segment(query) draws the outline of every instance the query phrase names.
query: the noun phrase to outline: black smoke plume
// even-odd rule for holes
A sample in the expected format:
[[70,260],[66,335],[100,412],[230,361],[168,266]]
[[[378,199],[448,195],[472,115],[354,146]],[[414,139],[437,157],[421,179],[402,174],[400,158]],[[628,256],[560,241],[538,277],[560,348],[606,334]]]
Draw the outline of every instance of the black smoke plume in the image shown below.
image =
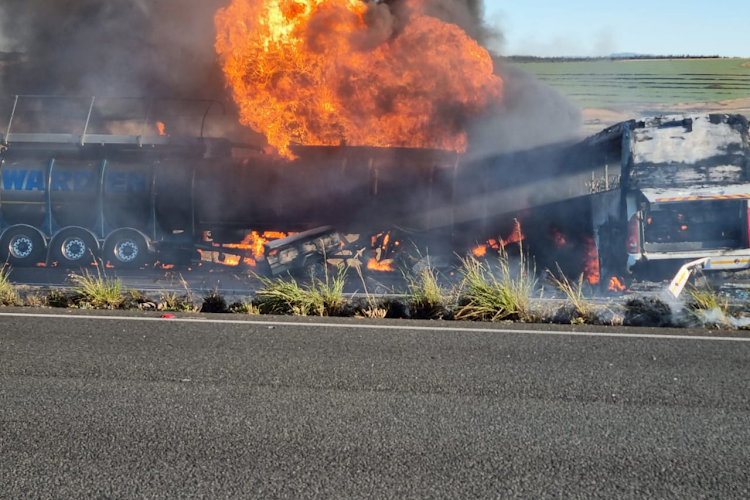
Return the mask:
[[[0,6],[0,51],[13,54],[0,58],[0,95],[20,94],[91,95],[116,97],[193,98],[231,100],[225,85],[214,47],[215,39],[214,14],[231,0],[5,0]],[[506,79],[506,99],[501,109],[488,110],[487,117],[471,127],[471,145],[484,154],[513,145],[531,146],[564,138],[574,133],[581,121],[577,111],[561,96],[523,72],[496,63],[496,71]],[[494,45],[503,35],[483,21],[483,0],[431,0],[427,5],[427,14],[458,25],[485,46]],[[386,0],[370,10],[381,13],[372,22],[378,43],[407,18],[403,11],[409,5],[403,0]],[[377,22],[386,6],[391,13],[387,23]],[[363,41],[364,48],[373,41]]]

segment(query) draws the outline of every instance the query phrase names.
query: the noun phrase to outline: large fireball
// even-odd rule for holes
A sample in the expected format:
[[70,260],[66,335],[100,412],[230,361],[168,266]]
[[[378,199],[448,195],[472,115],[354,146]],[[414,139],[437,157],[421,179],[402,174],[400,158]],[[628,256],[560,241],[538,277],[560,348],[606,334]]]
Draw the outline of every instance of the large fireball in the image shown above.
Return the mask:
[[401,3],[400,16],[394,16],[388,4],[353,0],[232,0],[232,4],[216,13],[217,39],[216,48],[221,58],[224,73],[239,109],[242,123],[266,135],[269,143],[289,157],[289,144],[318,145],[338,145],[435,148],[462,151],[466,148],[465,122],[502,97],[503,81],[494,74],[490,55],[461,29],[424,13],[425,1],[412,4],[410,0]]

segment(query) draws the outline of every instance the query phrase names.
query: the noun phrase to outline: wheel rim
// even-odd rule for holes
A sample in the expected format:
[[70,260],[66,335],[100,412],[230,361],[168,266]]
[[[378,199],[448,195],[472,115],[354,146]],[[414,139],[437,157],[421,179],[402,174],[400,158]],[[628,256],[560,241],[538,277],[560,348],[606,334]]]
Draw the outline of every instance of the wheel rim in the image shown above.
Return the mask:
[[32,239],[25,235],[17,235],[10,240],[9,247],[9,251],[12,256],[19,259],[28,258],[32,253],[34,249],[34,245]]
[[139,252],[139,246],[133,239],[125,239],[118,241],[114,248],[114,253],[117,260],[124,263],[129,263],[134,261],[137,259]]
[[78,260],[84,257],[87,250],[87,246],[84,240],[79,237],[70,237],[64,241],[61,248],[63,256],[67,259],[73,261]]

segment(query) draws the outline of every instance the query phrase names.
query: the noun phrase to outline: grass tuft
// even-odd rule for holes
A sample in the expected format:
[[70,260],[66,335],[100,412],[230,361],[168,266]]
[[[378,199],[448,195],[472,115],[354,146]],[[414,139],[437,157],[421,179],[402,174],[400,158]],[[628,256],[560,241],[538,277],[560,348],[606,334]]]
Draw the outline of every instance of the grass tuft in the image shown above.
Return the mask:
[[81,274],[71,273],[69,278],[73,284],[73,289],[75,293],[74,304],[81,308],[104,309],[116,309],[126,305],[128,292],[119,278],[113,278],[109,277],[101,270],[97,268],[97,274],[93,274],[89,270],[84,269]]
[[51,289],[46,298],[47,302],[50,307],[57,308],[66,308],[70,307],[72,303],[72,299],[71,295],[61,290],[55,289]]
[[251,302],[236,302],[228,306],[228,311],[231,313],[240,314],[255,315],[260,314],[259,308]]
[[692,286],[687,291],[687,298],[685,306],[687,314],[687,326],[709,326],[722,327],[731,325],[729,300],[723,297],[715,290],[710,286],[703,288],[699,288]]
[[195,304],[192,298],[189,294],[181,294],[177,292],[166,292],[161,295],[160,300],[156,308],[161,311],[172,312],[198,312],[199,308]]
[[340,315],[343,311],[347,302],[343,293],[346,278],[347,268],[340,268],[335,275],[331,276],[326,266],[323,280],[311,276],[311,283],[307,285],[299,284],[291,275],[288,279],[258,277],[264,288],[256,292],[256,304],[261,314],[274,314],[308,316],[312,315],[321,316],[331,316]]
[[411,317],[419,319],[440,319],[449,316],[449,307],[452,300],[452,293],[440,286],[438,272],[433,268],[429,266],[424,266],[419,271],[412,273],[403,272],[403,275],[407,283],[408,293],[407,301],[409,306]]
[[196,304],[195,298],[193,293],[184,277],[180,274],[179,278],[184,291],[182,294],[175,292],[169,292],[163,293],[157,306],[157,309],[161,311],[174,312],[191,312],[189,313],[199,312],[200,308]]
[[459,308],[455,316],[458,319],[493,321],[509,320],[514,321],[531,321],[533,317],[531,310],[531,298],[537,283],[533,270],[524,257],[522,250],[517,272],[502,248],[498,257],[497,268],[494,272],[489,262],[482,262],[471,256],[462,259],[462,280],[459,297]]
[[716,291],[711,288],[700,289],[696,287],[692,287],[687,290],[688,295],[687,306],[688,310],[695,312],[696,311],[704,311],[717,310],[726,315],[729,309],[729,304],[728,299],[720,297],[720,296]]
[[23,302],[26,307],[38,308],[45,307],[49,306],[48,298],[42,295],[35,293],[28,293],[25,297]]
[[9,277],[11,271],[4,267],[0,269],[0,305],[7,306],[16,306],[23,305],[15,285],[11,284]]
[[559,277],[549,271],[548,272],[553,284],[565,295],[572,309],[572,313],[571,323],[585,323],[589,324],[598,322],[594,306],[586,297],[584,291],[585,287],[584,274],[582,273],[577,281],[571,282],[567,276],[562,271],[558,264],[557,268]]

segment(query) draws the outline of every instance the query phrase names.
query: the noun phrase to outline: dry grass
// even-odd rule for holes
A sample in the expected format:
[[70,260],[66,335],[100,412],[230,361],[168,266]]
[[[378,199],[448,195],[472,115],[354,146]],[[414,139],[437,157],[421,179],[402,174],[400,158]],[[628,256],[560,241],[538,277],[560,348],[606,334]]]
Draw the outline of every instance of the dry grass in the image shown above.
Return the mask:
[[705,289],[699,289],[696,287],[692,287],[687,290],[688,297],[687,306],[689,311],[704,311],[717,310],[726,315],[729,310],[729,304],[728,299],[720,297],[718,293],[710,287]]
[[0,305],[7,306],[18,306],[23,304],[16,288],[9,280],[10,270],[5,267],[0,268]]
[[251,315],[255,315],[260,314],[259,308],[250,301],[237,302],[232,304],[228,307],[230,313]]
[[720,296],[720,294],[710,286],[700,289],[692,285],[687,291],[687,298],[685,306],[687,314],[683,319],[686,323],[686,326],[709,326],[722,327],[731,326],[732,322],[730,311],[729,300]]
[[361,265],[356,265],[355,269],[363,285],[366,301],[366,307],[361,308],[356,312],[355,316],[358,317],[373,319],[384,319],[388,314],[388,308],[384,306],[383,301],[370,295],[362,270]]
[[548,272],[551,280],[555,287],[559,289],[564,294],[572,309],[573,316],[570,322],[579,323],[597,323],[597,318],[594,306],[591,302],[586,299],[585,291],[586,285],[584,278],[584,273],[580,275],[577,281],[572,282],[564,274],[558,265],[557,269],[559,277],[548,270]]
[[459,308],[455,315],[456,319],[492,321],[510,320],[515,321],[530,321],[534,319],[531,309],[531,297],[535,290],[537,282],[534,271],[524,257],[521,249],[520,261],[517,267],[512,265],[506,252],[502,249],[498,257],[497,268],[493,269],[489,261],[481,262],[472,256],[462,259],[462,281],[459,294]]
[[189,313],[199,312],[199,307],[194,302],[191,296],[177,292],[166,292],[161,295],[160,300],[156,308],[161,311],[174,312],[191,312]]
[[274,314],[308,316],[334,316],[341,313],[347,302],[343,294],[347,270],[349,268],[339,268],[336,274],[331,276],[326,266],[323,280],[312,276],[310,285],[299,284],[293,277],[283,278],[268,278],[257,276],[264,288],[256,292],[256,304],[261,314]]
[[43,307],[47,307],[49,304],[47,297],[36,293],[28,293],[24,299],[24,305],[28,307],[38,308]]
[[448,315],[450,307],[454,294],[440,285],[438,272],[433,268],[425,265],[421,270],[413,273],[404,272],[403,275],[407,283],[408,293],[407,300],[410,312],[412,317],[422,319],[437,319],[442,318]]
[[167,292],[161,295],[160,300],[156,308],[161,311],[176,312],[188,312],[192,313],[199,312],[200,308],[196,304],[195,298],[193,293],[184,277],[180,274],[179,276],[180,282],[183,288],[183,293],[173,292]]
[[122,282],[119,278],[109,278],[100,268],[97,268],[97,272],[95,275],[85,268],[81,274],[72,273],[68,276],[73,285],[73,289],[75,293],[74,302],[79,308],[108,309],[117,309],[127,304],[127,291]]

